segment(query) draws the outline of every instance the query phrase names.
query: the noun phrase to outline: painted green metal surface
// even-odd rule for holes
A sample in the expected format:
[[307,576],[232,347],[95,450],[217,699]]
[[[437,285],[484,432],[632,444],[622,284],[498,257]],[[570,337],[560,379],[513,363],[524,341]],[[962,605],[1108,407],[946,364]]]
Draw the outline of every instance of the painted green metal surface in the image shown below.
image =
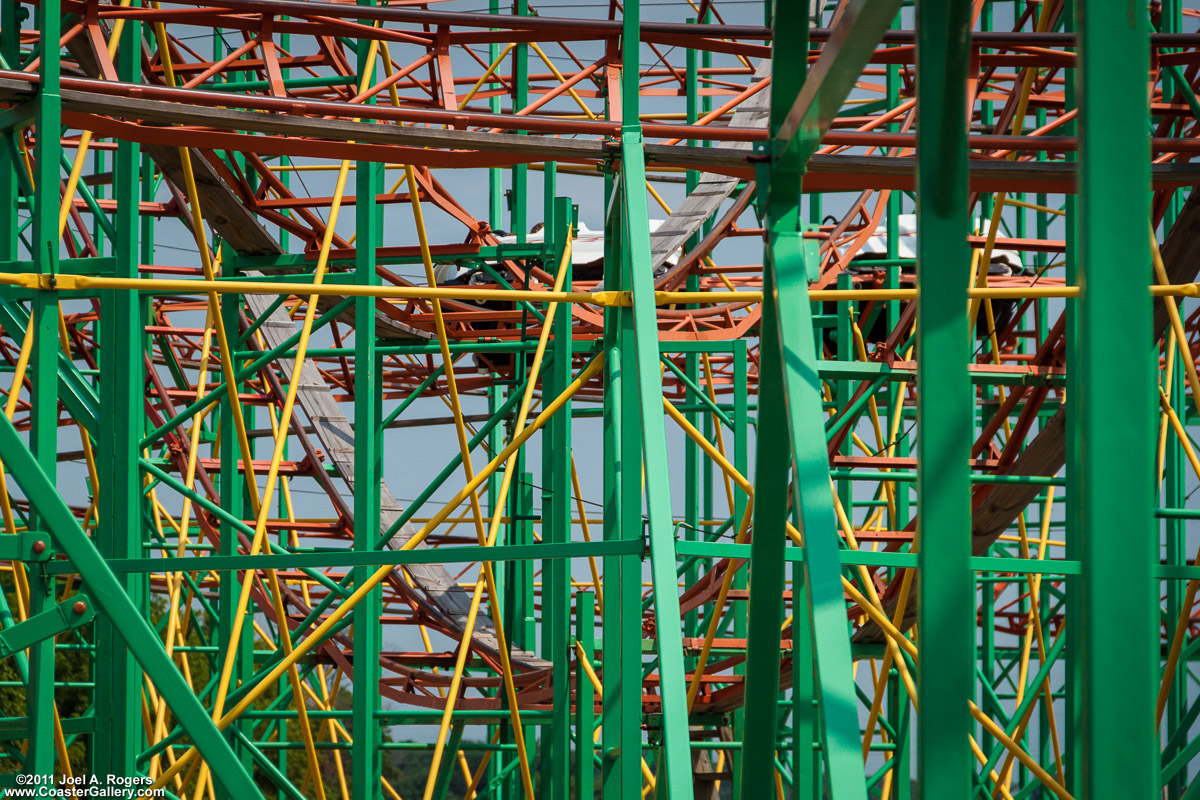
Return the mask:
[[[382,647],[382,590],[376,586],[354,610],[353,625],[356,659],[361,652],[362,658],[353,675],[353,724],[352,777],[355,786],[379,787],[382,774],[381,742],[382,732],[375,715],[382,709],[382,699],[377,689],[382,674],[379,664],[379,654]],[[382,414],[381,358],[374,350],[377,326],[375,304],[368,298],[356,298],[354,306],[356,375],[354,417],[356,429],[367,434],[355,437],[354,466],[356,485],[376,487],[383,481],[385,434],[380,422]],[[362,285],[378,285],[380,280],[376,270],[375,257],[377,243],[382,241],[383,209],[373,203],[360,203],[354,207],[357,236],[367,245],[356,248],[355,276]],[[354,550],[361,553],[374,552],[381,523],[380,495],[374,491],[359,491],[354,493]],[[377,164],[359,162],[355,173],[356,196],[373,196],[383,190],[384,170]],[[352,571],[355,586],[366,583],[374,569],[361,565]],[[360,41],[360,54],[365,60],[368,44]]]
[[968,735],[974,731],[967,704],[975,697],[973,660],[939,657],[940,653],[967,652],[974,646],[974,592],[968,560],[972,549],[970,482],[967,464],[974,435],[971,388],[965,367],[971,340],[969,319],[962,312],[970,279],[971,255],[967,245],[968,217],[967,195],[966,104],[962,86],[966,79],[969,14],[963,5],[925,0],[919,5],[917,98],[922,120],[918,133],[917,278],[919,293],[917,315],[918,357],[917,528],[919,547],[917,580],[918,632],[923,653],[916,678],[921,712],[917,727],[917,776],[919,796],[924,800],[967,795],[972,791],[973,767]]
[[[1079,630],[1082,659],[1080,733],[1082,752],[1080,794],[1094,799],[1147,795],[1157,793],[1154,699],[1159,667],[1158,642],[1159,590],[1149,573],[1160,552],[1158,526],[1152,519],[1152,399],[1147,386],[1155,358],[1151,349],[1151,305],[1145,298],[1146,270],[1129,267],[1149,263],[1148,240],[1139,221],[1149,219],[1146,167],[1146,102],[1141,91],[1147,66],[1146,18],[1138,12],[1116,19],[1090,2],[1077,6],[1080,48],[1079,285],[1079,342],[1072,395],[1079,403],[1071,420],[1080,449],[1069,489],[1078,496],[1076,533],[1081,551]],[[1115,652],[1110,646],[1113,625],[1123,629],[1121,645]],[[1124,373],[1110,369],[1114,360],[1122,364]],[[1117,220],[1132,222],[1126,230],[1118,227]]]

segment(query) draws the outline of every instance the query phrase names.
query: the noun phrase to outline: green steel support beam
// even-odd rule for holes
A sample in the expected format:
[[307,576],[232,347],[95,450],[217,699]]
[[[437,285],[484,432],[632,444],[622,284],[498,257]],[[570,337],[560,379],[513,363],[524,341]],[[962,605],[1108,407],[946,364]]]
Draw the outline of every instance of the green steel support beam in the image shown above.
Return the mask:
[[793,641],[792,753],[793,797],[797,800],[817,800],[822,797],[821,756],[817,749],[819,726],[816,719],[818,712],[813,653],[813,637],[810,614],[796,613],[800,608],[799,603],[806,593],[803,564],[792,564],[793,606],[794,612],[792,633]]
[[918,129],[918,314],[918,477],[918,627],[923,654],[917,674],[921,713],[918,721],[917,776],[921,800],[970,796],[973,784],[973,765],[968,736],[973,729],[968,704],[974,693],[975,600],[969,562],[971,554],[971,511],[968,461],[973,434],[973,398],[966,367],[971,339],[966,310],[971,261],[968,246],[966,72],[969,60],[970,8],[950,0],[919,0],[917,98],[921,114]]
[[[1064,696],[1063,755],[1067,790],[1077,795],[1081,791],[1083,766],[1082,743],[1082,628],[1080,614],[1068,614],[1064,620],[1066,644],[1063,683]],[[1080,276],[1079,239],[1079,196],[1069,193],[1064,202],[1065,283],[1079,286]],[[1082,343],[1079,322],[1079,301],[1065,304],[1065,354],[1069,374],[1074,374],[1067,388],[1068,394],[1079,388],[1077,371]],[[1068,489],[1065,500],[1065,556],[1076,561],[1082,557],[1083,541],[1080,532],[1080,495]],[[1079,426],[1067,424],[1064,438],[1066,474],[1078,473],[1080,467]],[[1078,112],[1079,70],[1069,70],[1064,73],[1064,111]],[[1074,580],[1066,582],[1067,608],[1082,609],[1081,582]],[[1064,135],[1079,135],[1079,120],[1077,115],[1063,126]],[[1076,14],[1064,14],[1064,31],[1077,32]],[[1065,155],[1067,162],[1075,163],[1080,159],[1077,151]],[[1073,13],[1076,2],[1069,7]]]
[[[542,732],[541,753],[542,762],[541,793],[549,800],[568,800],[571,774],[570,741],[570,624],[571,588],[570,562],[558,559],[542,561],[542,634],[543,656],[552,662],[552,675],[554,723]],[[542,448],[542,533],[544,543],[566,543],[572,539],[572,405],[569,401],[545,424]],[[571,381],[571,334],[572,314],[569,305],[559,304],[554,317],[552,347],[554,359],[544,376],[543,397],[555,397],[562,393]],[[565,251],[568,227],[575,228],[571,203],[567,198],[555,198],[553,211],[554,261],[556,267]],[[571,263],[566,263],[563,290],[569,292],[571,285]]]
[[[533,559],[517,559],[505,564],[507,574],[505,590],[507,594],[505,629],[509,637],[511,647],[526,650],[534,650],[537,633],[535,606],[535,563]],[[517,452],[518,479],[513,481],[509,503],[513,544],[529,548],[534,547],[533,504],[534,476],[520,468],[524,463],[525,451]],[[515,731],[506,718],[502,723],[503,735],[500,744],[511,746],[510,766],[517,766]],[[508,772],[503,790],[515,798],[524,795],[519,769]],[[526,753],[534,753],[536,744],[533,729],[524,727]],[[509,708],[506,694],[502,693],[502,703],[505,710]],[[512,398],[524,396],[522,391],[513,391]]]
[[[218,555],[228,557],[238,556],[238,529],[231,520],[241,520],[245,509],[251,507],[243,477],[239,472],[241,457],[233,419],[231,402],[228,392],[222,397],[220,405],[219,441],[220,453],[218,484],[220,507],[230,514],[220,519]],[[230,648],[238,603],[240,580],[222,580],[218,588],[217,619],[217,644],[219,654],[231,653]],[[230,687],[248,684],[253,672],[253,638],[252,611],[246,610],[238,646],[231,652],[235,659]],[[237,331],[239,323],[240,295],[222,295],[220,312],[227,331]],[[249,772],[253,767],[252,758],[235,733],[229,737],[235,743],[241,768]],[[252,724],[240,718],[231,724],[247,738],[252,737]],[[240,383],[235,382],[234,393],[240,391]],[[219,672],[220,664],[216,662],[215,671]],[[234,360],[235,373],[239,363]]]
[[48,562],[55,552],[49,548],[50,543],[48,535],[39,531],[27,531],[18,531],[11,535],[0,536],[0,560]]
[[[381,358],[376,351],[376,304],[374,298],[355,298],[354,472],[356,485],[365,489],[353,493],[354,550],[365,553],[375,550],[381,523],[380,491],[383,474],[384,432],[380,425],[382,415]],[[352,610],[354,650],[352,778],[355,798],[376,798],[381,792],[382,763],[380,747],[383,738],[375,715],[382,709],[379,682],[381,678],[380,652],[382,645],[382,588],[377,586]],[[358,285],[378,285],[380,281],[376,267],[376,250],[382,240],[383,207],[374,202],[383,185],[384,164],[358,162],[355,174],[356,190],[355,219],[359,245],[355,250],[355,278]],[[366,582],[375,570],[362,565],[352,570],[355,585]],[[362,38],[358,41],[360,70],[365,66],[370,42]],[[371,0],[359,0],[359,5],[375,5]]]
[[[842,107],[883,35],[893,21],[901,5],[900,0],[851,0],[845,7],[820,56],[789,107],[775,112],[775,97],[772,98],[773,116],[778,122],[772,126],[772,133],[777,144],[777,159],[799,154],[802,163],[808,159]],[[779,19],[788,4],[780,3],[777,7],[774,41],[792,41],[779,38],[779,32],[795,33],[796,21],[786,21],[781,29]],[[790,55],[808,52],[789,47]],[[777,59],[786,54],[781,51],[774,54]],[[779,74],[777,63],[773,69],[773,75]]]
[[[641,688],[642,682],[641,586],[644,568],[640,557],[605,558],[603,569],[606,591],[603,614],[602,787],[604,800],[621,800],[641,794],[642,722]],[[637,365],[634,353],[635,318],[629,307],[605,310],[604,328],[605,366],[604,466],[605,540],[643,541],[641,474],[643,469]],[[606,165],[605,192],[604,286],[606,290],[631,291],[633,260],[627,257],[625,195],[630,184],[622,161],[619,167],[611,161]],[[638,29],[640,8],[627,6],[620,51],[610,41],[608,49],[622,75],[619,95],[606,94],[607,119],[621,120],[633,115],[633,129],[637,131],[637,83],[639,79]]]
[[[704,499],[704,474],[710,467],[698,444],[689,438],[684,443],[684,539],[694,541],[703,537],[699,527]],[[685,356],[684,368],[681,372],[669,358],[663,361],[689,388],[685,396],[689,405],[709,401],[706,392],[699,387],[701,355],[690,351]],[[688,47],[685,58],[686,78],[686,118],[689,125],[694,124],[700,116],[698,107],[700,99],[697,51]],[[691,610],[684,615],[684,635],[690,637],[701,635],[698,610]],[[699,431],[712,424],[712,417],[695,410],[685,411],[686,420]],[[694,585],[701,573],[698,564],[694,561],[688,565],[683,577],[686,585]],[[689,195],[698,187],[701,172],[691,169],[686,172],[686,190]],[[686,291],[700,291],[700,275],[693,274],[687,277]],[[700,234],[693,234],[684,245],[687,250],[693,249],[700,241]],[[698,659],[690,654],[684,662],[688,670],[694,669]],[[696,23],[696,17],[687,17],[687,24]],[[688,146],[696,146],[696,140],[688,140]]]
[[78,593],[69,599],[0,632],[0,659],[7,658],[34,645],[48,640],[52,643],[55,636],[86,624],[95,617],[95,609],[86,594]]
[[[99,401],[96,391],[77,367],[61,350],[58,355],[58,388],[60,399],[73,419],[81,424],[94,436],[98,430],[98,408]],[[30,322],[29,313],[18,303],[12,300],[0,298],[0,325],[16,339],[23,338],[26,327]]]
[[[57,481],[58,415],[56,362],[59,348],[57,337],[58,307],[54,293],[46,292],[35,295],[30,324],[34,326],[34,341],[29,372],[33,385],[29,446],[39,468]],[[29,747],[25,765],[26,771],[36,774],[50,774],[56,761],[53,744],[55,656],[53,639],[29,648],[29,678],[26,702],[30,725]],[[29,586],[29,615],[33,617],[52,607],[55,601],[55,580],[46,575],[44,568],[25,568]],[[31,525],[55,535],[55,531],[36,504],[30,516]],[[5,453],[5,464],[11,479],[17,475],[17,465],[6,450],[0,450]]]
[[[1162,496],[1162,505],[1181,507],[1185,505],[1190,468],[1185,459],[1182,446],[1176,437],[1168,437],[1164,463],[1165,479]],[[1188,665],[1181,660],[1176,667],[1167,704],[1166,732],[1189,731],[1195,719],[1188,719]],[[1186,564],[1188,557],[1186,522],[1181,519],[1168,519],[1163,523],[1166,534],[1166,560],[1168,564]],[[1186,585],[1183,581],[1166,581],[1166,620],[1177,620],[1183,612],[1183,604]],[[1174,397],[1184,398],[1187,390],[1186,376],[1180,354],[1176,352],[1167,356],[1174,362],[1172,381],[1168,389]],[[1178,800],[1188,782],[1189,770],[1185,762],[1181,773],[1168,780],[1166,788],[1169,800]],[[1175,749],[1168,738],[1164,737],[1164,762],[1172,756]],[[1200,703],[1194,707],[1200,711]]]
[[[1151,304],[1148,300],[1150,219],[1146,77],[1149,66],[1147,23],[1144,9],[1087,1],[1078,4],[1080,111],[1078,361],[1071,365],[1073,415],[1068,419],[1080,451],[1069,475],[1069,494],[1078,494],[1078,531],[1083,571],[1080,581],[1081,717],[1082,776],[1078,791],[1090,800],[1152,796],[1158,793],[1155,700],[1159,676],[1159,589],[1151,571],[1160,558],[1159,528],[1153,519],[1153,365],[1158,361],[1152,345]],[[1120,647],[1114,647],[1113,631],[1121,631]]]
[[[510,227],[520,245],[527,241],[529,225],[527,213],[528,181],[528,164],[514,164],[511,170],[511,192],[509,196]],[[510,76],[512,91],[513,111],[525,108],[529,101],[529,62],[530,48],[526,42],[518,42],[512,53],[512,71]],[[528,15],[532,12],[527,0],[518,0],[511,5],[516,15]],[[517,134],[525,134],[523,130]]]
[[[744,762],[737,783],[741,800],[758,796],[773,770],[777,719],[782,605],[775,598],[782,596],[787,487],[784,481],[789,461],[793,469],[792,490],[804,540],[804,585],[808,609],[795,611],[810,615],[822,737],[830,791],[835,798],[866,798],[865,778],[857,748],[859,737],[857,705],[851,676],[849,634],[843,611],[839,546],[830,491],[822,409],[821,383],[816,368],[817,349],[813,334],[800,215],[800,184],[805,164],[898,8],[899,2],[883,0],[850,5],[810,75],[803,76],[807,49],[792,48],[775,56],[770,129],[775,148],[759,147],[771,156],[770,171],[760,168],[760,192],[765,192],[768,240],[764,261],[764,296],[760,368],[759,441],[755,530],[780,532],[765,541],[757,535],[752,556],[746,680],[746,722],[742,749]],[[809,24],[802,10],[788,6],[776,8],[775,37],[795,41]],[[765,432],[788,430],[788,449],[764,448]],[[780,382],[778,390],[770,386],[775,375]]]
[[[455,772],[456,760],[462,741],[465,722],[460,720],[453,723],[440,763],[436,765],[438,770],[438,778],[432,795],[435,800],[445,800],[450,784]],[[363,793],[363,797],[379,796],[379,790],[375,789]]]
[[[838,536],[829,486],[826,449],[821,423],[821,387],[814,368],[816,347],[813,338],[802,262],[796,253],[779,246],[780,253],[771,257],[770,273],[778,309],[799,309],[796,313],[775,316],[784,375],[784,386],[793,464],[793,503],[799,510],[804,545],[806,598],[813,631],[818,688],[820,692],[822,735],[832,791],[836,797],[862,797],[864,790],[862,763],[854,749],[859,739],[856,711],[853,702],[849,634],[843,610]],[[796,265],[786,270],[774,268],[777,262]]]
[[[793,471],[793,505],[798,508],[804,542],[805,587],[814,640],[813,644],[821,706],[822,739],[831,789],[835,798],[864,798],[865,786],[861,757],[857,751],[860,739],[851,671],[849,632],[845,617],[839,555],[840,539],[836,526],[828,473],[827,452],[822,428],[821,387],[815,368],[816,344],[813,337],[805,274],[800,254],[788,248],[798,242],[794,238],[776,240],[767,268],[779,312],[774,319],[783,378]],[[771,222],[792,231],[791,223],[798,219],[798,203],[787,221]],[[774,633],[774,658],[778,658],[778,626]],[[747,682],[756,681],[748,666]],[[785,315],[781,309],[797,309]]]
[[[740,340],[732,343],[733,409],[731,430],[733,442],[733,465],[741,475],[750,475],[748,448],[751,435],[748,406],[749,402],[748,361],[746,341]],[[746,613],[727,615],[726,619],[733,618],[732,635],[736,638],[746,638],[748,634],[750,613],[748,608]],[[733,739],[739,742],[744,738],[746,711],[745,706],[734,710],[731,716]],[[731,519],[740,523],[749,501],[748,494],[734,489],[734,506],[731,510]],[[747,570],[740,570],[733,576],[732,589],[739,591],[748,591],[750,578]],[[729,753],[733,774],[740,774],[742,767],[742,750],[736,748]],[[744,679],[748,665],[744,662],[734,667],[734,674]]]
[[[0,170],[0,253],[0,258],[9,263],[17,259],[20,244],[18,206],[21,188],[19,177],[21,171],[15,168]],[[17,18],[20,7],[18,3],[1,3],[0,8],[0,58],[7,64],[17,64],[20,51],[20,24]],[[16,143],[11,131],[0,132],[0,151],[15,164]],[[5,594],[0,591],[0,623],[6,626],[16,624]],[[27,687],[29,678],[29,663],[24,653],[16,656],[16,666],[21,684]],[[0,289],[0,312],[15,305],[10,299],[13,293],[10,288]],[[23,740],[28,736],[26,718],[22,718],[17,737]],[[7,330],[17,330],[0,317],[0,324]],[[0,709],[12,713],[11,709]]]
[[7,134],[35,124],[40,102],[36,97],[18,105],[0,112],[0,132]]
[[[96,456],[100,484],[96,489],[98,501],[97,547],[106,560],[142,557],[141,478],[137,443],[141,438],[144,421],[143,399],[145,379],[141,345],[143,334],[142,306],[136,293],[115,290],[102,293],[99,405]],[[145,730],[142,724],[142,675],[133,655],[110,617],[101,616],[94,627],[96,645],[94,705],[98,726],[94,744],[93,770],[99,773],[132,775]],[[114,192],[118,202],[113,245],[116,258],[115,277],[136,278],[139,264],[138,215],[140,147],[134,142],[118,142],[114,171]],[[125,23],[117,64],[121,80],[134,81],[140,79],[140,23]],[[137,608],[148,611],[148,581],[143,576],[121,575],[118,580]]]
[[[640,792],[641,720],[641,600],[642,564],[639,556],[605,557],[603,567],[606,587],[603,615],[602,782],[604,800],[623,800]],[[632,323],[627,309],[613,308],[605,309],[604,344],[605,349],[604,482],[604,541],[643,541],[642,532],[640,474],[641,447],[636,428],[626,421],[637,411],[636,376],[630,374],[632,358],[626,358],[626,341],[632,334]],[[619,208],[623,189],[619,176],[608,196],[605,236],[605,289],[626,290],[628,283],[620,245],[624,223]]]
[[[746,800],[769,795],[773,791],[778,718],[786,533],[792,437],[786,436],[789,420],[784,376],[787,370],[780,338],[780,310],[784,307],[775,292],[777,276],[786,270],[790,277],[806,275],[801,252],[785,246],[798,239],[796,224],[803,162],[793,156],[784,163],[792,169],[759,170],[760,199],[765,199],[768,243],[764,253],[764,287],[759,364],[759,435],[756,449],[754,527],[750,562],[744,716],[742,730],[734,733],[742,739],[741,758],[734,775],[737,799]],[[771,105],[772,131],[777,130],[783,106],[804,87],[808,46],[800,46],[774,54]],[[776,9],[775,36],[795,37],[805,45],[809,28],[804,9],[794,3]],[[799,283],[798,325],[812,335],[805,283]],[[800,727],[811,723],[812,706],[801,709]],[[826,471],[823,427],[819,427],[821,445],[820,470]],[[805,364],[817,356],[811,343],[807,352],[798,354]],[[822,478],[824,497],[832,518],[827,481]],[[789,398],[794,405],[812,399],[807,395]],[[816,410],[820,413],[820,386],[818,381]],[[794,600],[795,615],[806,614]],[[795,474],[799,496],[800,469]],[[814,529],[806,542],[819,536]],[[813,452],[805,450],[802,457],[808,459]]]
[[[575,789],[574,800],[595,800],[595,771],[593,738],[595,690],[586,671],[577,665],[575,672],[575,721],[576,745],[574,762]],[[582,654],[576,653],[577,658],[594,659],[595,593],[591,591],[581,591],[576,594],[576,639],[582,647]]]
[[[56,0],[39,3],[35,15],[42,57],[39,63],[38,105],[35,123],[36,139],[35,185],[40,188],[33,203],[32,258],[39,272],[56,274],[59,255],[59,238],[57,234],[58,194],[43,187],[58,186],[61,119],[59,40],[61,33],[61,8]],[[29,372],[33,383],[29,446],[40,468],[57,481],[58,424],[57,363],[59,350],[57,295],[50,292],[35,295],[31,323],[36,328]],[[29,674],[26,713],[30,720],[30,735],[24,770],[36,774],[51,774],[56,760],[53,743],[55,656],[52,638],[29,648]],[[30,618],[54,606],[55,583],[39,569],[27,569]],[[37,515],[30,519],[38,528],[49,528]]]
[[[3,216],[0,226],[0,258],[7,262],[16,261],[19,251],[19,219],[17,211],[20,192],[19,170],[14,168],[0,170],[0,212]],[[2,3],[0,7],[0,59],[9,64],[15,63],[20,54],[20,24],[17,18],[20,7],[18,3]],[[16,139],[11,131],[2,131],[0,135],[0,151],[15,164]],[[6,303],[13,292],[6,288],[0,295]]]
[[[683,800],[692,796],[686,685],[682,650],[679,646],[681,612],[677,585],[670,484],[668,477],[666,430],[661,399],[663,395],[653,277],[651,273],[649,229],[645,187],[645,165],[640,128],[628,125],[622,127],[621,166],[624,188],[624,253],[628,261],[632,292],[633,354],[640,408],[646,506],[648,517],[651,581],[653,586],[661,692],[664,763],[665,775],[657,776],[671,800]],[[626,26],[630,25],[631,4],[626,6]]]
[[[231,795],[242,799],[260,796],[255,784],[165,651],[158,635],[143,617],[105,563],[102,556],[81,528],[54,485],[9,420],[0,414],[0,452],[4,452],[6,466],[34,507],[59,548],[75,565],[99,611],[113,620],[119,633],[204,758],[216,768],[213,777]],[[45,743],[52,744],[52,736],[46,734]]]
[[[780,631],[783,621],[785,527],[789,517],[788,504],[790,447],[786,437],[760,436],[756,453],[754,531],[751,547],[745,691],[745,723],[743,727],[741,768],[735,775],[738,799],[744,800],[771,795],[778,724],[780,649]],[[761,431],[784,431],[789,423],[785,405],[777,322],[778,305],[765,302],[763,308],[762,346],[760,350],[759,421]],[[766,280],[765,291],[770,291],[774,281]]]

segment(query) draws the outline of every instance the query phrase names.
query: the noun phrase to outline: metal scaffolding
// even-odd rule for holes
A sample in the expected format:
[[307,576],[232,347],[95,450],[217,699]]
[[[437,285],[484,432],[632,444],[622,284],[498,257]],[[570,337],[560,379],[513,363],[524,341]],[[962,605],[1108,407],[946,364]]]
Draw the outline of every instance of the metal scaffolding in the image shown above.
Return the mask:
[[0,605],[0,795],[76,779],[179,798],[808,799],[1198,797],[1200,509],[1187,506],[1197,486],[1200,186],[1200,10],[1180,2],[882,0],[478,3],[456,0],[0,0]]

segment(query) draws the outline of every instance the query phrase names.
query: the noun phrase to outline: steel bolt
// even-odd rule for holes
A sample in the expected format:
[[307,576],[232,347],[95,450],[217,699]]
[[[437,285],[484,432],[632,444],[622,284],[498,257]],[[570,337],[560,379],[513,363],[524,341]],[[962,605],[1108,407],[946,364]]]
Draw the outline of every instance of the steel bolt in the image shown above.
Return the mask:
[[83,601],[78,601],[74,603],[73,608],[74,613],[78,615],[82,615],[87,609],[87,604]]

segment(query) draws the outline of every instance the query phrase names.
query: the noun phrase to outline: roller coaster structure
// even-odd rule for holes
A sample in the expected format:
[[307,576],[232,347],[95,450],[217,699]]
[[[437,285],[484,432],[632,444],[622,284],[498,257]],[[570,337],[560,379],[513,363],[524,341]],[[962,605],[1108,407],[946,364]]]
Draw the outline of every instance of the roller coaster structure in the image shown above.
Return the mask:
[[[1163,3],[843,0],[820,4],[708,0],[473,4],[460,0],[3,0],[0,4],[0,452],[0,793],[79,776],[116,777],[181,798],[689,798],[1196,798],[1199,509],[1187,505],[1200,479],[1195,433],[1200,335],[1200,143],[1200,9]],[[428,772],[412,790],[385,768],[401,750]]]

